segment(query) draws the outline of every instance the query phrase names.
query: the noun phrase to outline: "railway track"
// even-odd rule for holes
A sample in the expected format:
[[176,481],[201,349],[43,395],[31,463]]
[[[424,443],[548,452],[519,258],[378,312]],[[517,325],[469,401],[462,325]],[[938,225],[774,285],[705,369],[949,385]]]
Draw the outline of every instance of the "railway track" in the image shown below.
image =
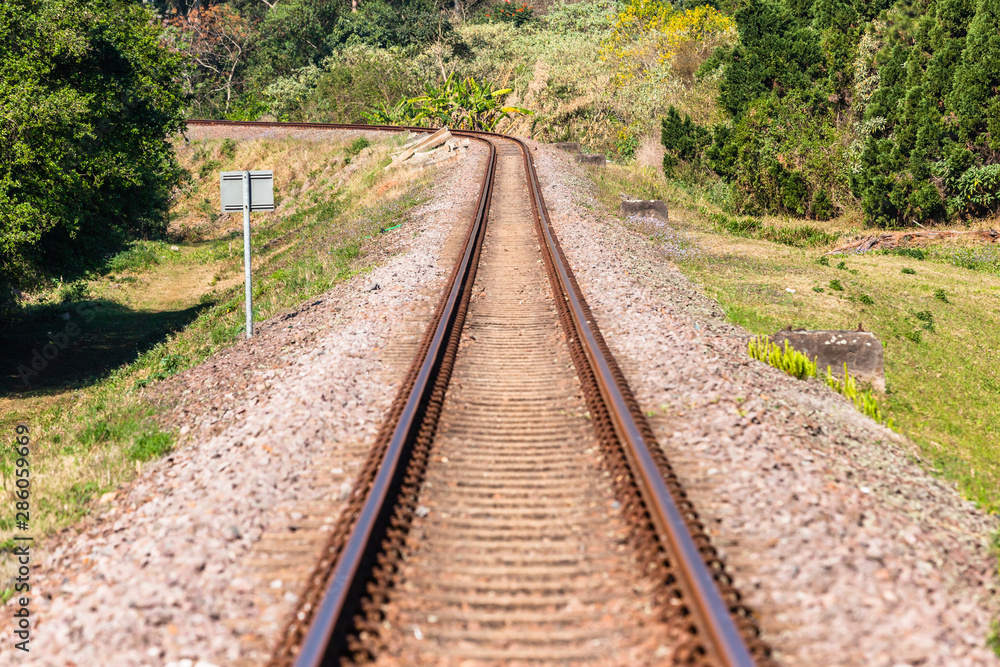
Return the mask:
[[[513,138],[484,133],[454,132],[490,144],[477,212],[432,322],[304,595],[271,664],[306,666],[360,663],[415,665],[467,664],[736,665],[767,664],[771,661],[748,608],[744,607],[596,326],[551,228],[527,145]],[[256,123],[313,129],[400,130],[375,126]],[[211,121],[193,121],[198,124],[244,125]]]

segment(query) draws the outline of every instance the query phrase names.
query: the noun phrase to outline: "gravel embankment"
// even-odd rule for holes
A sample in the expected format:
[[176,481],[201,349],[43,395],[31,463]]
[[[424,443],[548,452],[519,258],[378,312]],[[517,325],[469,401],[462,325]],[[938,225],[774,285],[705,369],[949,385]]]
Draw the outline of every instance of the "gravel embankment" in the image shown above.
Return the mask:
[[952,486],[932,476],[918,463],[914,448],[903,438],[857,413],[851,405],[816,381],[801,382],[746,356],[746,332],[726,322],[717,304],[705,296],[643,238],[625,229],[614,216],[601,214],[586,174],[563,152],[537,145],[534,154],[553,224],[589,302],[644,409],[651,411],[658,438],[688,489],[747,601],[760,615],[764,635],[784,665],[1000,665],[1000,660],[985,646],[991,620],[998,617],[997,560],[989,551],[988,539],[998,522],[962,499]]
[[[282,544],[298,524],[312,524],[314,537],[332,524],[408,364],[412,347],[435,305],[443,280],[453,264],[456,241],[473,215],[486,149],[475,144],[467,160],[443,170],[429,202],[414,210],[403,228],[385,236],[378,266],[293,311],[262,324],[258,336],[169,381],[162,391],[178,401],[169,416],[183,436],[173,455],[148,469],[86,524],[49,540],[46,557],[33,574],[35,625],[30,655],[13,650],[8,610],[0,631],[0,664],[103,666],[261,664],[291,611],[314,556],[260,551],[259,543]],[[285,573],[262,581],[260,571]],[[283,556],[299,567],[281,569]],[[260,566],[270,556],[278,565]]]

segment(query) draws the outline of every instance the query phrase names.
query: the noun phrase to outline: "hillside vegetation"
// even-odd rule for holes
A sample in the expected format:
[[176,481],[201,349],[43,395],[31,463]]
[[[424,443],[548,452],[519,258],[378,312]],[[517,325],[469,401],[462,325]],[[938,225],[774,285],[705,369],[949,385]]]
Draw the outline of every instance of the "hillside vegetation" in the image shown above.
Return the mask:
[[662,140],[666,177],[713,190],[713,200],[732,213],[779,214],[818,220],[857,215],[869,226],[890,227],[944,223],[993,216],[1000,204],[1000,72],[1000,4],[994,0],[745,0],[733,1],[595,0],[538,6],[505,1],[355,0],[351,4],[329,0],[157,0],[142,7],[127,0],[0,0],[3,129],[0,135],[0,305],[12,313],[21,294],[99,267],[132,240],[163,238],[170,198],[190,175],[180,168],[168,141],[187,117],[442,124],[489,127],[546,141],[577,140],[620,161],[633,159],[641,147]]

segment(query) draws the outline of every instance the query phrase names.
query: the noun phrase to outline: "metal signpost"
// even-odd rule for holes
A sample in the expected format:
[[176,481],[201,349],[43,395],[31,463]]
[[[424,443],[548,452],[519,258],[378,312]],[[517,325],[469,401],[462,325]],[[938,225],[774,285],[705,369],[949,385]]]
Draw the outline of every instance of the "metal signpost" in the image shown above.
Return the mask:
[[273,186],[273,172],[269,170],[243,171],[220,172],[221,209],[223,213],[243,211],[244,217],[245,290],[246,297],[246,338],[251,338],[253,334],[251,269],[250,215],[252,211],[274,211]]

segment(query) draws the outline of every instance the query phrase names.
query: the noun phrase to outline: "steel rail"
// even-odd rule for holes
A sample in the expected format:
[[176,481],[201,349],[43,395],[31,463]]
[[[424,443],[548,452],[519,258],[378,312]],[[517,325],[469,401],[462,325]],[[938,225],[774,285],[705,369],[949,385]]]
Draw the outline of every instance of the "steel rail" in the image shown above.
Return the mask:
[[567,301],[578,338],[582,343],[603,395],[620,441],[623,445],[651,518],[666,545],[673,563],[683,574],[682,585],[689,589],[691,602],[697,607],[695,615],[707,636],[710,647],[724,665],[735,667],[749,667],[756,664],[730,613],[729,606],[720,594],[713,576],[706,566],[701,551],[692,538],[683,515],[666,484],[664,478],[651,453],[650,447],[659,447],[656,442],[648,442],[635,418],[627,397],[631,392],[614,371],[593,318],[582,297],[549,222],[548,214],[529,148],[521,139],[514,139],[521,147],[533,197],[533,203],[541,232],[544,237],[543,247],[550,257],[558,277],[559,292]]
[[[516,142],[522,152],[541,244],[557,296],[565,304],[577,339],[581,344],[646,509],[673,567],[681,573],[681,585],[690,606],[709,661],[728,667],[750,667],[756,663],[706,562],[705,547],[698,547],[690,532],[690,510],[682,510],[664,479],[662,454],[622,374],[602,337],[552,229],[529,146],[518,138],[493,133],[452,130],[452,134],[484,140],[488,137]],[[383,532],[391,509],[390,495],[400,487],[407,450],[413,446],[447,339],[454,326],[462,289],[471,288],[470,273],[474,275],[475,244],[481,241],[489,208],[496,154],[492,141],[490,155],[476,216],[461,261],[457,265],[441,318],[437,321],[431,346],[423,360],[372,487],[348,540],[339,555],[331,578],[295,661],[296,667],[310,667],[332,663],[344,648],[345,635],[351,622],[353,604],[363,593],[367,579],[361,572],[375,559],[379,540],[371,538]],[[189,120],[190,125],[263,126],[302,129],[326,129],[430,132],[433,128],[333,124]]]
[[454,281],[448,294],[444,310],[436,325],[430,347],[421,364],[413,392],[409,396],[395,429],[368,497],[355,523],[355,528],[339,557],[328,587],[301,647],[296,663],[297,667],[313,667],[339,655],[346,625],[353,615],[345,613],[351,601],[357,599],[363,591],[367,578],[362,570],[364,561],[372,562],[381,539],[371,539],[377,534],[376,525],[386,524],[394,503],[390,497],[401,484],[407,461],[406,452],[414,446],[434,384],[433,379],[439,371],[448,341],[455,326],[462,294],[471,288],[471,278],[474,274],[473,256],[482,239],[491,197],[496,154],[491,144],[487,169],[479,199],[478,210]]

